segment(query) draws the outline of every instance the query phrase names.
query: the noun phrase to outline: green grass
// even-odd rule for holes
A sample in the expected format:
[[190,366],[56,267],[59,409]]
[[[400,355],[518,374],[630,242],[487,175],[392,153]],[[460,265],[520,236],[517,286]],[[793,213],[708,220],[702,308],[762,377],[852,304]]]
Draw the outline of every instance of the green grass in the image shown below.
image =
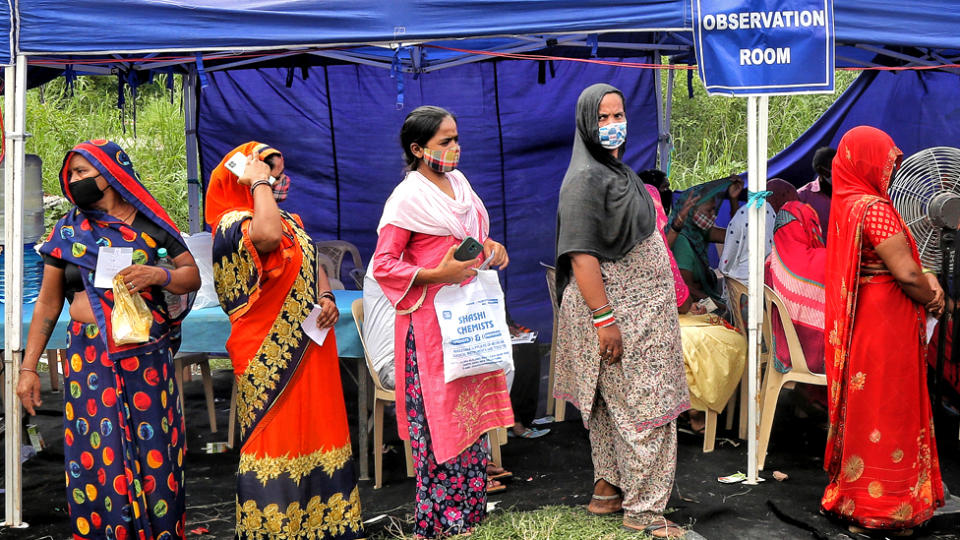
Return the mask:
[[[603,517],[592,516],[581,508],[562,506],[546,506],[533,511],[496,510],[488,516],[469,538],[475,540],[637,540],[651,537],[642,533],[628,532],[621,529],[622,515]],[[412,535],[401,534],[401,524],[395,520],[387,528],[387,532],[370,536],[374,540],[413,539]],[[411,528],[410,524],[404,524],[407,531]]]

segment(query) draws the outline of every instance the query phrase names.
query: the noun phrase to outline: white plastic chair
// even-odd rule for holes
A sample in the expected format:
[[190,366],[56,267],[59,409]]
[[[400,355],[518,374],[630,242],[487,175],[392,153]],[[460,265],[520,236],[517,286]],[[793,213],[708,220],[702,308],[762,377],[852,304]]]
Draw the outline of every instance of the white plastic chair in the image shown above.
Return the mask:
[[[384,388],[374,367],[364,340],[362,328],[364,319],[362,299],[355,299],[351,305],[352,312],[357,331],[360,337],[368,371],[374,385],[374,419],[373,423],[374,439],[373,446],[375,474],[374,479],[374,489],[378,489],[382,486],[383,436],[383,420],[385,407],[388,402],[395,402],[395,391]],[[415,475],[413,466],[411,445],[409,441],[404,441],[407,477],[411,477]]]
[[[811,384],[821,386],[827,386],[826,374],[813,373],[809,370],[807,360],[803,352],[796,330],[785,305],[779,295],[769,287],[764,286],[766,313],[772,313],[772,306],[776,306],[779,319],[782,324],[790,354],[791,370],[785,374],[774,368],[775,362],[768,361],[763,386],[760,429],[758,433],[758,469],[763,470],[773,421],[780,392],[785,385],[792,387],[797,383]],[[772,340],[767,347],[773,349]]]
[[540,264],[545,268],[545,274],[547,286],[550,297],[553,313],[553,328],[551,340],[551,347],[548,376],[548,391],[550,395],[547,396],[546,407],[546,415],[553,415],[556,422],[562,422],[565,420],[566,402],[559,398],[553,398],[555,380],[556,350],[559,308],[556,290],[556,282],[555,278],[556,272],[556,268],[541,262]]

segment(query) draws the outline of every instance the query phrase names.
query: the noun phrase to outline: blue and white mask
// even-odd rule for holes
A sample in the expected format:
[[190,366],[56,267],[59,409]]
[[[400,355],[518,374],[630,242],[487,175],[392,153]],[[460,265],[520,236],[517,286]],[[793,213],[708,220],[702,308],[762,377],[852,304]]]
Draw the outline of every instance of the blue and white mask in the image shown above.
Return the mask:
[[622,122],[608,124],[599,128],[599,138],[601,146],[606,149],[614,149],[618,148],[624,144],[627,133],[627,122]]

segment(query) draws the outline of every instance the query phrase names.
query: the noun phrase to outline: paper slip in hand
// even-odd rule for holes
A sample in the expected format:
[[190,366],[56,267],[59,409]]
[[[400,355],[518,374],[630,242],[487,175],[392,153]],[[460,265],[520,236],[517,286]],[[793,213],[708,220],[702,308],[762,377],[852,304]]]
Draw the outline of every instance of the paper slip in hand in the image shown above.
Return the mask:
[[120,270],[132,265],[133,248],[129,247],[99,247],[94,284],[95,288],[112,288],[113,283],[113,279]]
[[927,343],[929,344],[934,332],[938,322],[938,319],[932,315],[928,313],[926,319],[926,335]]
[[307,335],[309,337],[319,345],[323,345],[330,330],[330,327],[321,329],[317,327],[317,320],[323,309],[318,305],[314,304],[314,307],[302,324],[302,329]]

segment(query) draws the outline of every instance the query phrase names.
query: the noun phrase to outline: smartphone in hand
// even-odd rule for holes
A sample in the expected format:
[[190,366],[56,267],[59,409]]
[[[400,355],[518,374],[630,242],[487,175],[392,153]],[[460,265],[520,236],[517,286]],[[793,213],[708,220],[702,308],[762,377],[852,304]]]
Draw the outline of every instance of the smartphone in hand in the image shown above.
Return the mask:
[[237,152],[225,163],[225,167],[239,178],[242,176],[245,170],[247,157],[241,152]]
[[459,261],[469,261],[478,257],[483,250],[483,246],[475,239],[471,237],[466,237],[461,243],[454,254],[454,258]]

